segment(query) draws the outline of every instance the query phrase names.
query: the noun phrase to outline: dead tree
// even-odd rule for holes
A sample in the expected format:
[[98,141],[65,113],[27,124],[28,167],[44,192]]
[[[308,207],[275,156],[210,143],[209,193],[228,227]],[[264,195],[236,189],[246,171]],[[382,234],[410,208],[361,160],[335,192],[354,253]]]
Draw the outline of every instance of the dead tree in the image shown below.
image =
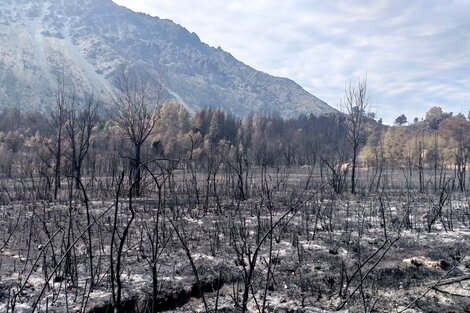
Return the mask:
[[228,153],[224,153],[227,154],[223,156],[226,166],[234,171],[236,175],[237,179],[237,189],[238,187],[237,197],[243,200],[247,199],[248,186],[247,182],[248,178],[248,167],[249,165],[247,156],[244,150],[242,144],[237,146],[229,146]]
[[[119,197],[124,176],[124,172],[121,173],[116,193],[114,217],[111,242],[110,259],[110,272],[111,276],[112,298],[115,313],[124,313],[122,297],[122,291],[123,289],[121,277],[122,259],[124,248],[132,224],[135,218],[135,212],[132,195],[136,181],[130,186],[128,196],[128,212],[131,214],[121,234],[118,230],[118,217],[120,204]],[[114,251],[115,247],[117,244],[117,251]],[[115,238],[119,236],[119,239]]]
[[67,108],[66,113],[66,118],[65,129],[66,129],[68,145],[70,149],[70,160],[73,174],[75,181],[75,188],[80,188],[82,164],[89,150],[92,131],[97,122],[97,106],[92,96],[89,96],[86,100],[85,106],[83,108],[79,108],[75,102],[71,102]]
[[[151,313],[158,312],[158,301],[157,296],[159,288],[158,273],[160,265],[160,259],[168,243],[172,237],[172,232],[167,229],[165,215],[164,211],[165,193],[162,192],[166,181],[169,180],[178,163],[169,161],[167,167],[159,163],[168,160],[153,160],[155,161],[142,164],[143,169],[149,173],[153,180],[158,191],[158,196],[156,210],[151,210],[149,221],[143,221],[142,226],[142,238],[139,249],[142,258],[146,260],[152,274],[152,290]],[[152,171],[149,166],[154,164],[159,171]]]
[[55,107],[52,112],[48,121],[51,132],[51,135],[49,139],[44,141],[44,145],[46,148],[53,161],[51,165],[53,170],[54,183],[53,198],[57,200],[58,191],[61,187],[61,163],[63,155],[63,136],[64,124],[66,116],[66,109],[67,102],[75,102],[75,96],[73,95],[69,96],[66,91],[65,81],[63,77],[58,80],[57,89],[57,93]]
[[162,88],[160,83],[153,89],[149,82],[145,80],[143,76],[136,73],[131,73],[128,68],[123,68],[121,74],[117,79],[117,90],[113,95],[112,99],[114,107],[108,112],[109,116],[116,125],[131,143],[133,148],[133,154],[130,160],[131,177],[133,181],[133,195],[138,198],[141,193],[141,151],[143,145],[155,127],[155,114],[160,104],[160,96]]
[[367,81],[365,77],[364,79],[358,79],[356,86],[351,81],[347,86],[345,92],[345,96],[343,103],[344,108],[347,115],[346,120],[347,134],[347,138],[352,148],[353,155],[352,155],[351,178],[351,191],[354,195],[356,192],[356,177],[357,159],[360,148],[366,141],[366,127],[367,110],[369,109],[370,101],[369,97],[367,94]]

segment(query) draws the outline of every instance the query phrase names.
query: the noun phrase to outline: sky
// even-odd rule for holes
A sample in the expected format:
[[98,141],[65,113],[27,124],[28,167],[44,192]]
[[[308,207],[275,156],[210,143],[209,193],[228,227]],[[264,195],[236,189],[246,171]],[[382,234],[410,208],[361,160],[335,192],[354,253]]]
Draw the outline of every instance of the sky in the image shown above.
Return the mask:
[[467,115],[470,109],[470,0],[464,0],[234,0],[112,0],[135,11],[172,20],[199,36],[202,41],[214,47],[220,47],[248,65],[272,75],[290,78],[314,95],[340,110],[346,84],[367,77],[367,87],[371,102],[370,110],[389,125],[400,115],[405,113],[410,123],[415,117],[422,118],[432,106],[441,106],[445,112],[462,113]]

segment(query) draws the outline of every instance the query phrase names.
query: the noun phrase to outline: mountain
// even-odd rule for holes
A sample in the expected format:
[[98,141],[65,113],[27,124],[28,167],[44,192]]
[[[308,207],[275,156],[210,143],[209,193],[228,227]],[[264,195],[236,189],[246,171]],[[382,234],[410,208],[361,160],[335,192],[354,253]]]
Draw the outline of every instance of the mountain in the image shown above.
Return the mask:
[[303,113],[323,114],[337,112],[324,102],[310,94],[293,81],[285,78],[274,77],[254,69],[237,60],[230,54],[219,48],[213,48],[201,42],[197,35],[170,21],[131,11],[108,0],[0,0],[0,107],[16,106],[26,110],[31,109],[47,110],[54,101],[58,77],[63,74],[78,94],[93,92],[95,96],[106,100],[112,90],[118,70],[124,64],[143,73],[148,80],[155,82],[160,79],[165,88],[167,98],[177,99],[191,111],[207,106],[220,107],[239,116],[254,112],[277,112],[288,118]]

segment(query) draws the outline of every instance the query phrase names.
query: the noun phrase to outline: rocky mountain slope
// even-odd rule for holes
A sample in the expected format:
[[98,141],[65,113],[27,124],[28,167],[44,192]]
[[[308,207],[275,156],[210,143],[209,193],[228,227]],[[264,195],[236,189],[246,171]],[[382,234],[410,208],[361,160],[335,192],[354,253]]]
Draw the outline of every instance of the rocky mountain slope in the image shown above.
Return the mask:
[[16,106],[25,110],[32,109],[46,110],[54,101],[58,77],[63,73],[78,94],[93,92],[95,96],[106,100],[112,90],[118,68],[123,64],[139,70],[147,79],[156,83],[161,77],[166,90],[166,97],[177,99],[191,111],[207,106],[220,107],[237,115],[242,116],[254,111],[261,112],[278,112],[285,117],[295,116],[301,113],[327,114],[336,111],[289,79],[274,77],[247,66],[219,48],[215,49],[201,42],[197,35],[170,21],[131,11],[117,5],[110,0],[0,0],[0,107]]

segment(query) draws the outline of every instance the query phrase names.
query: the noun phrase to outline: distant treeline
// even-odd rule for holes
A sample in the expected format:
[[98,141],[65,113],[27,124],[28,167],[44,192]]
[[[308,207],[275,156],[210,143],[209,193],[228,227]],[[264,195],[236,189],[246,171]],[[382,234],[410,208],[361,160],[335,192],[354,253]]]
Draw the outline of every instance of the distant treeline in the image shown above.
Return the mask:
[[[156,155],[171,158],[204,157],[205,153],[210,152],[217,148],[230,147],[238,147],[255,165],[308,165],[320,158],[325,158],[336,150],[345,148],[345,119],[342,115],[308,116],[302,115],[297,118],[285,119],[277,115],[265,115],[254,113],[244,118],[239,118],[220,109],[204,108],[191,116],[181,104],[172,102],[164,105],[155,112],[156,122],[146,146]],[[46,114],[35,111],[22,112],[16,108],[0,111],[0,143],[2,153],[16,153],[53,136],[55,131],[52,121],[54,113]],[[113,120],[105,114],[99,114],[94,123],[91,139],[94,149],[101,153],[109,149],[116,149],[115,153],[122,152],[127,148],[122,136]]]
[[[241,119],[220,109],[205,108],[190,115],[183,105],[171,101],[157,108],[151,115],[152,125],[148,138],[139,147],[139,157],[142,161],[158,158],[177,160],[190,160],[194,165],[204,169],[228,159],[236,159],[248,165],[276,167],[283,166],[317,166],[331,177],[331,183],[337,192],[341,192],[345,185],[353,154],[350,137],[351,125],[347,114],[317,116],[311,115],[288,119],[275,115],[252,114]],[[4,109],[0,114],[0,171],[3,176],[10,177],[21,176],[30,173],[44,177],[52,186],[58,171],[74,176],[78,170],[81,175],[106,175],[113,171],[113,167],[132,168],[125,159],[132,159],[134,149],[126,133],[111,114],[88,114],[88,121],[83,120],[87,115],[78,107],[73,108],[74,114],[70,114],[70,108],[64,108],[45,114],[38,112],[22,112],[18,109]],[[359,137],[358,168],[375,169],[376,181],[388,168],[403,168],[411,176],[413,170],[434,169],[436,175],[444,169],[453,169],[457,187],[464,191],[466,187],[466,171],[470,155],[470,123],[466,116],[443,112],[441,108],[435,107],[428,111],[425,118],[408,125],[403,117],[397,118],[395,126],[385,126],[365,114],[363,127],[364,136]],[[84,134],[90,138],[79,164],[77,164],[77,137],[83,140]],[[425,187],[424,177],[419,186],[420,190]]]

